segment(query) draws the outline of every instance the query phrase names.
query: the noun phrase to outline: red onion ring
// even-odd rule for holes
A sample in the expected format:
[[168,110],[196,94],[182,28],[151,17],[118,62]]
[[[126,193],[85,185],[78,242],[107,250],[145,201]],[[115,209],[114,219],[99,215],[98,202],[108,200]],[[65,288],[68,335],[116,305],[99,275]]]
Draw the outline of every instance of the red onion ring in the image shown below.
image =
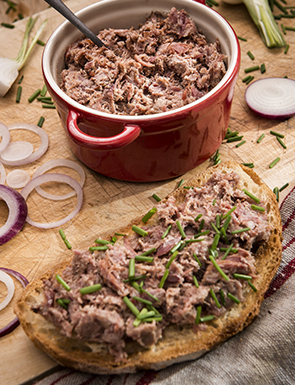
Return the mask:
[[[13,276],[21,283],[23,287],[26,287],[28,283],[28,280],[22,275],[18,272],[7,268],[0,267],[0,270],[8,274]],[[20,323],[17,316],[12,321],[7,324],[7,325],[0,329],[0,338],[8,334],[14,330]]]
[[4,167],[2,163],[0,161],[0,184],[4,184],[6,179],[6,172]]
[[[66,167],[71,168],[78,172],[78,173],[80,177],[80,182],[81,187],[83,187],[85,180],[85,174],[84,170],[80,165],[73,161],[65,159],[54,159],[46,162],[37,169],[33,175],[33,179],[35,177],[43,174],[47,171],[52,169],[56,167]],[[75,191],[72,191],[66,194],[62,195],[56,195],[50,194],[46,192],[39,186],[37,188],[36,186],[36,191],[42,196],[48,199],[55,200],[62,200],[66,199],[75,195]]]
[[47,182],[56,182],[65,183],[69,184],[72,188],[76,190],[77,196],[77,204],[74,210],[67,216],[63,219],[55,222],[47,223],[39,223],[35,222],[27,215],[26,221],[33,226],[44,229],[55,228],[53,227],[58,227],[69,221],[74,218],[76,214],[80,211],[83,201],[83,193],[82,188],[78,182],[71,177],[67,175],[54,173],[47,173],[49,174],[40,175],[34,178],[22,189],[21,193],[25,200],[26,200],[31,191],[41,184]]
[[0,229],[0,246],[7,242],[15,236],[22,228],[26,220],[27,214],[28,213],[26,201],[20,193],[13,189],[4,185],[0,185],[0,196],[6,203],[8,207],[9,211],[8,217],[6,222]]
[[6,285],[7,289],[7,294],[5,298],[0,304],[0,311],[2,310],[9,304],[13,297],[15,289],[14,283],[10,276],[6,273],[2,271],[0,271],[0,281],[4,283]]
[[1,156],[2,160],[6,162],[15,161],[19,161],[23,160],[27,158],[33,153],[34,149],[33,144],[27,141],[11,141],[8,145],[5,150],[1,152]]
[[0,153],[5,150],[8,145],[10,141],[10,134],[9,130],[5,124],[0,123],[0,135],[2,138],[0,145]]
[[0,160],[3,164],[11,166],[18,166],[28,164],[33,162],[40,158],[46,151],[48,149],[49,141],[47,133],[42,128],[38,126],[33,124],[23,123],[15,123],[17,124],[12,124],[8,126],[8,130],[22,129],[31,131],[35,133],[39,136],[41,140],[41,144],[39,148],[34,152],[30,155],[24,159],[7,161],[2,158],[1,153],[0,156]]

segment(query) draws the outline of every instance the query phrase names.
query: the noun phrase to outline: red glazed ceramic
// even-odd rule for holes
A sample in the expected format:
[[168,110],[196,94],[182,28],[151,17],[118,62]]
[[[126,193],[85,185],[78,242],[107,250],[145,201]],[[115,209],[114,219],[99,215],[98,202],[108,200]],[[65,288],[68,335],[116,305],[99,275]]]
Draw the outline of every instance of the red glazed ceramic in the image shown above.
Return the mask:
[[128,28],[140,25],[152,11],[169,12],[172,7],[186,10],[210,42],[219,37],[222,52],[228,57],[226,74],[219,84],[210,92],[195,102],[172,111],[153,115],[135,116],[126,116],[104,113],[83,106],[73,100],[59,88],[59,75],[64,67],[63,57],[66,47],[81,36],[80,32],[67,21],[57,28],[48,40],[43,53],[42,64],[44,79],[55,104],[68,138],[69,146],[78,159],[90,168],[103,175],[122,180],[138,182],[158,181],[176,177],[196,167],[206,160],[218,149],[227,131],[235,85],[240,65],[240,52],[238,40],[232,28],[223,17],[206,5],[190,0],[103,0],[78,12],[78,17],[95,33],[104,28]]

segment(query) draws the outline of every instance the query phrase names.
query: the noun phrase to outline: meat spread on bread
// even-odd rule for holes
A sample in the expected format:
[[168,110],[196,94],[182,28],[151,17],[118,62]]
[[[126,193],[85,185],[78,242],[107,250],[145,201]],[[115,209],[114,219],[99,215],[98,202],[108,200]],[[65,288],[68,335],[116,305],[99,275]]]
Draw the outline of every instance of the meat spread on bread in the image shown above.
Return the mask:
[[246,327],[257,315],[266,290],[279,265],[281,257],[281,220],[275,196],[253,171],[233,162],[227,162],[199,174],[186,186],[180,187],[141,218],[107,238],[99,239],[86,251],[74,251],[73,258],[29,285],[18,302],[16,312],[25,331],[35,344],[62,364],[81,370],[97,373],[115,373],[132,372],[142,369],[159,369],[180,361],[195,359]]

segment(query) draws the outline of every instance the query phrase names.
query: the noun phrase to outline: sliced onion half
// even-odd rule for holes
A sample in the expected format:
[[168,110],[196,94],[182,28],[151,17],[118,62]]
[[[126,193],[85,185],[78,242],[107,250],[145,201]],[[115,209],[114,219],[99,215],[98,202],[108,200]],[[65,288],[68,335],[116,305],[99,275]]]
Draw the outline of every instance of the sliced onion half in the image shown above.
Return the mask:
[[21,152],[18,159],[10,160],[6,160],[2,158],[0,153],[0,162],[6,165],[13,166],[18,166],[28,164],[33,162],[40,158],[48,149],[49,141],[48,136],[45,130],[38,126],[33,124],[23,123],[15,123],[17,124],[12,124],[8,126],[9,131],[19,129],[27,130],[31,131],[35,133],[39,136],[41,140],[41,144],[38,149],[29,155],[24,158]]
[[1,142],[0,143],[0,153],[4,151],[8,145],[10,141],[10,134],[9,130],[7,126],[1,123],[0,124],[0,135],[2,138]]
[[78,182],[71,177],[67,175],[54,173],[49,173],[47,174],[40,175],[34,178],[22,189],[21,193],[25,200],[26,200],[29,194],[38,186],[44,183],[51,182],[55,182],[66,183],[72,187],[76,191],[77,195],[77,203],[75,209],[67,216],[61,220],[55,222],[47,223],[40,223],[33,221],[28,215],[26,221],[33,226],[44,229],[54,228],[62,225],[74,218],[76,214],[80,211],[83,201],[83,193],[82,188]]
[[0,245],[4,244],[14,237],[22,228],[26,220],[27,214],[27,206],[26,202],[24,198],[20,193],[13,189],[4,185],[0,185],[0,196],[6,203],[8,207],[9,211],[8,217],[5,224],[0,228]]
[[[0,267],[0,273],[2,272],[13,276],[21,283],[23,287],[26,287],[28,283],[28,281],[23,275],[18,272],[17,271],[6,268]],[[0,338],[8,334],[14,330],[19,324],[18,316],[17,318],[16,316],[12,321],[7,324],[7,325],[0,329]]]
[[245,91],[245,96],[246,102],[251,110],[264,118],[273,119],[285,119],[295,115],[295,81],[287,78],[263,78],[265,79],[260,79],[250,84]]
[[[80,177],[80,186],[83,187],[85,180],[85,173],[83,169],[80,165],[73,161],[65,159],[52,159],[54,160],[47,161],[36,170],[33,176],[34,179],[35,177],[43,174],[47,171],[52,169],[56,167],[67,167],[73,169],[78,172],[78,173]],[[55,200],[62,200],[67,199],[75,195],[75,191],[72,191],[66,194],[62,195],[55,195],[45,192],[40,186],[36,186],[36,191],[42,196],[48,199]]]
[[14,283],[12,279],[9,275],[4,272],[0,270],[0,281],[4,283],[6,285],[7,289],[7,294],[5,298],[0,304],[0,311],[4,309],[10,302],[13,297],[15,289]]
[[6,171],[2,163],[0,161],[0,184],[4,184],[6,179]]
[[30,176],[27,171],[19,169],[15,169],[9,173],[8,174],[6,178],[7,184],[9,187],[14,188],[22,188],[29,182],[30,178]]

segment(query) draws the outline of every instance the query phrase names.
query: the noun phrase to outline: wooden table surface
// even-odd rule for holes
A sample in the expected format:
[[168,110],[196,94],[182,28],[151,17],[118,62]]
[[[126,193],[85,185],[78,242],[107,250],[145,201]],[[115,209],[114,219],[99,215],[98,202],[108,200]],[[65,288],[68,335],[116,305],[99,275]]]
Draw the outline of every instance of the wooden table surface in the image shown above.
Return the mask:
[[[292,184],[294,178],[295,158],[295,117],[284,121],[269,120],[257,117],[247,107],[244,97],[246,86],[241,80],[245,77],[244,68],[265,63],[266,71],[263,75],[258,71],[254,73],[255,79],[275,76],[295,79],[295,32],[288,31],[285,38],[290,47],[288,53],[284,55],[284,48],[276,49],[266,49],[244,5],[228,6],[220,2],[215,8],[230,22],[238,35],[248,39],[240,42],[242,58],[239,76],[236,86],[229,128],[240,132],[246,140],[245,144],[237,148],[235,143],[223,143],[220,148],[220,156],[222,161],[234,159],[240,162],[253,162],[257,173],[270,188],[280,187],[286,183]],[[186,182],[194,174],[195,170],[173,180],[154,183],[133,183],[113,180],[91,171],[81,164],[86,173],[86,178],[82,210],[73,220],[62,226],[73,248],[85,248],[101,234],[116,230],[119,225],[127,224],[134,217],[146,212],[153,204],[152,193],[164,197],[177,186],[182,177]],[[37,101],[28,104],[28,97],[44,84],[41,71],[40,60],[43,47],[36,45],[25,67],[21,70],[23,91],[20,104],[15,103],[17,85],[15,83],[5,98],[0,98],[0,121],[5,124],[20,122],[37,123],[41,115],[45,117],[44,128],[48,134],[50,143],[48,151],[37,162],[21,167],[32,176],[35,170],[46,161],[55,158],[66,158],[79,162],[70,151],[65,134],[55,110],[44,110]],[[47,230],[39,229],[26,224],[21,232],[12,240],[0,247],[0,266],[16,269],[27,277],[29,281],[57,262],[70,255],[59,235],[58,228]],[[33,346],[20,327],[10,334],[0,339],[0,384],[11,385],[21,384],[56,366],[55,362]],[[58,202],[45,200],[32,192],[28,200],[29,214],[34,221],[49,222],[64,217],[76,206],[76,197]],[[15,28],[11,30],[0,27],[0,56],[16,57],[19,49],[26,20],[15,22]],[[46,41],[52,32],[64,20],[52,8],[40,12],[36,28],[43,20],[48,19],[46,28],[40,39]],[[15,301],[21,290],[20,284],[16,281],[16,294],[12,302],[0,315],[0,328],[12,320]],[[36,149],[40,144],[37,135],[18,130],[12,133],[12,140],[20,138],[31,141]],[[94,2],[94,0],[70,0],[66,3],[74,12]],[[287,149],[283,149],[270,133],[271,129],[283,133]],[[0,227],[4,224],[8,215],[7,205],[0,201]],[[64,172],[77,178],[74,172],[66,168],[56,168],[55,172]],[[280,162],[271,170],[268,165],[277,157],[281,157]],[[284,25],[294,26],[294,19],[281,19]],[[202,170],[213,163],[209,159],[197,169]],[[263,132],[266,136],[260,144],[255,143]],[[4,284],[0,288],[0,301],[5,293]],[[256,58],[253,62],[246,52],[251,51]],[[52,187],[61,191],[66,190],[67,186]],[[14,168],[6,166],[6,173]]]

